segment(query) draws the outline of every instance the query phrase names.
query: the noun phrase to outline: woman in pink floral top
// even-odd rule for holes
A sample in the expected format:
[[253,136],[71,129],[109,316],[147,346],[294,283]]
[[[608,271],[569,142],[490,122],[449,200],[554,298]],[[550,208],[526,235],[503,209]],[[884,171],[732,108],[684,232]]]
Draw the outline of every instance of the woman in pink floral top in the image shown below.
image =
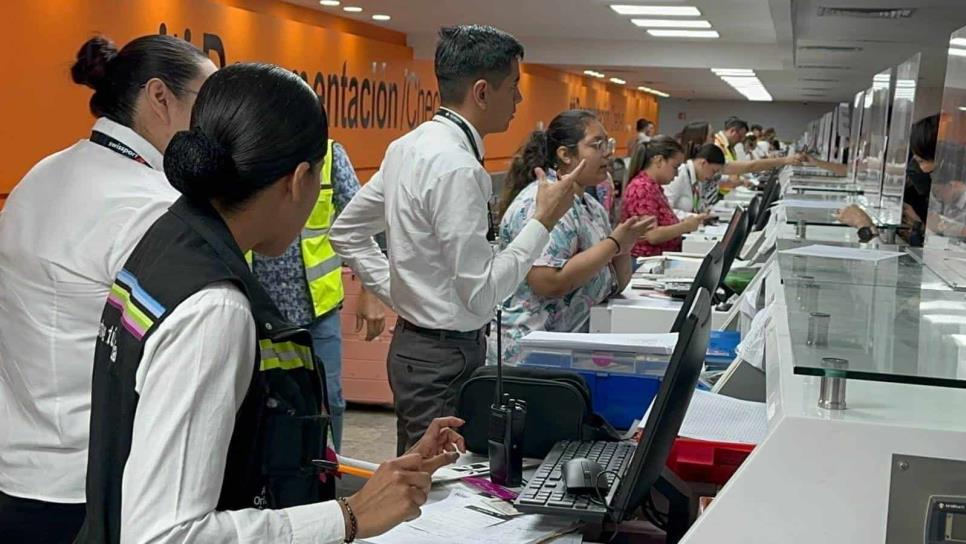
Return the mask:
[[675,178],[678,168],[684,159],[684,153],[680,144],[669,137],[659,136],[646,144],[638,146],[631,161],[630,168],[630,181],[623,197],[622,218],[638,216],[653,216],[657,218],[657,227],[650,230],[635,244],[631,253],[634,257],[659,256],[666,251],[680,251],[682,246],[682,236],[698,229],[707,218],[707,214],[693,215],[679,222],[665,195],[662,186],[668,184]]

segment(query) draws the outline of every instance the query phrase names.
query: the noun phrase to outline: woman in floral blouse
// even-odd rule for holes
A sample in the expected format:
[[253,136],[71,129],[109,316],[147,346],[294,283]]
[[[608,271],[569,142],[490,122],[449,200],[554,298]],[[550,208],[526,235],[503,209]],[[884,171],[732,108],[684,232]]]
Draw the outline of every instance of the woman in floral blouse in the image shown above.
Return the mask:
[[698,229],[707,218],[709,214],[698,214],[679,221],[668,201],[661,187],[674,179],[680,166],[684,159],[684,153],[680,144],[673,139],[665,136],[660,136],[645,144],[638,146],[632,158],[629,171],[630,182],[624,194],[622,217],[628,218],[646,215],[657,217],[657,227],[651,229],[636,243],[631,252],[634,257],[658,256],[667,251],[681,251],[682,236]]
[[506,364],[519,364],[522,358],[517,341],[532,331],[578,332],[587,329],[591,307],[622,291],[629,282],[631,274],[630,248],[654,223],[652,217],[630,217],[613,229],[603,205],[582,190],[606,179],[609,159],[614,150],[614,140],[609,138],[603,126],[593,113],[585,110],[569,110],[552,119],[546,131],[536,131],[514,157],[501,198],[502,218],[500,232],[501,244],[506,247],[534,214],[537,189],[535,170],[546,170],[548,179],[553,180],[572,171],[581,163],[585,165],[577,182],[581,187],[570,210],[550,233],[550,242],[516,292],[506,300],[502,314],[503,357]]

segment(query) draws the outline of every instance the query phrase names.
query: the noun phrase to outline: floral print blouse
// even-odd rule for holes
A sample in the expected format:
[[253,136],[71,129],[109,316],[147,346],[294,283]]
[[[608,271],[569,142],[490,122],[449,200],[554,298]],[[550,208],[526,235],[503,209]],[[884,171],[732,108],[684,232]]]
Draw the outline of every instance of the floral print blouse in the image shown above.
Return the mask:
[[[502,317],[503,362],[515,366],[523,361],[518,341],[532,331],[574,332],[587,331],[591,307],[608,299],[618,287],[616,274],[612,265],[600,270],[589,282],[561,298],[547,298],[535,294],[526,279],[504,303]],[[608,215],[602,205],[588,194],[575,197],[572,208],[561,219],[550,234],[550,240],[542,255],[534,262],[533,267],[563,268],[570,258],[591,247],[607,237],[611,231]],[[517,195],[502,218],[500,228],[501,246],[505,248],[533,216],[536,206],[537,183],[533,182]],[[556,180],[555,172],[548,172],[548,180]],[[496,348],[489,350],[495,356]]]

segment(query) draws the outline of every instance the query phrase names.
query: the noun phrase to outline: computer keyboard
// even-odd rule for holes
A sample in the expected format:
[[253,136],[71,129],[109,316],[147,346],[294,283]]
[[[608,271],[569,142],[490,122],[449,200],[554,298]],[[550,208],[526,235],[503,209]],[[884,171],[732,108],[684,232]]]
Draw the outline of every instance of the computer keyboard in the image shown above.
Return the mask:
[[[606,508],[594,494],[575,495],[567,493],[562,477],[562,466],[566,461],[576,458],[586,458],[597,462],[606,470],[622,474],[624,469],[623,464],[630,459],[636,445],[632,443],[622,442],[592,442],[562,441],[555,444],[535,473],[528,482],[515,503],[519,510],[534,513],[561,513],[561,509],[572,510],[577,517],[599,518],[607,512]],[[606,480],[608,490],[612,487],[615,481],[614,474],[609,473],[601,476],[601,484]],[[605,497],[608,492],[601,492]]]

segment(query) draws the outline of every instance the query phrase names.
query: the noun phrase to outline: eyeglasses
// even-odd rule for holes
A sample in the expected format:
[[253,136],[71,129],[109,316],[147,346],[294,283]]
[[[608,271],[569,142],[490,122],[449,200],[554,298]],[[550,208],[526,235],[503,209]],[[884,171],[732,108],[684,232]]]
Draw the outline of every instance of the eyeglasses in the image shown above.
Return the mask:
[[602,154],[614,153],[616,149],[616,140],[613,138],[605,138],[607,139],[600,138],[586,144],[586,145]]

